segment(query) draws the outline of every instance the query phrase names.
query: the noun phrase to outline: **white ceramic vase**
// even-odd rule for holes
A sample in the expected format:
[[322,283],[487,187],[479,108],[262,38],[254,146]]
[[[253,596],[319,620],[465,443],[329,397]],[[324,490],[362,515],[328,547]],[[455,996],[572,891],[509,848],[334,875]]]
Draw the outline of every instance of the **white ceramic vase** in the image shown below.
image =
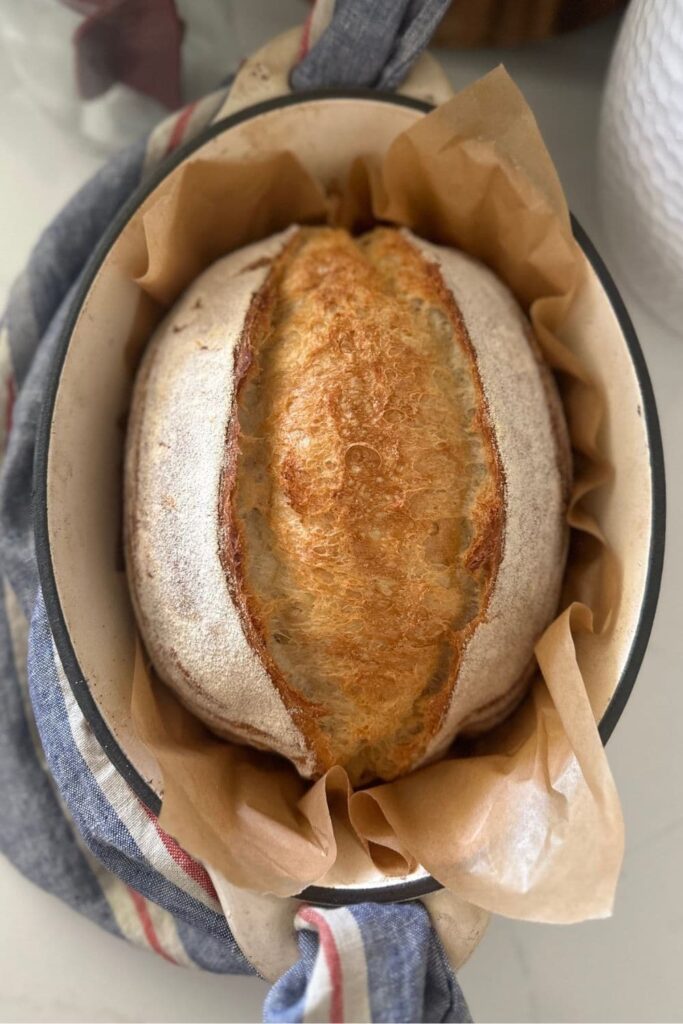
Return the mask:
[[606,84],[599,142],[599,190],[604,227],[612,261],[625,281],[661,320],[677,331],[683,324],[683,0],[631,0],[616,44]]

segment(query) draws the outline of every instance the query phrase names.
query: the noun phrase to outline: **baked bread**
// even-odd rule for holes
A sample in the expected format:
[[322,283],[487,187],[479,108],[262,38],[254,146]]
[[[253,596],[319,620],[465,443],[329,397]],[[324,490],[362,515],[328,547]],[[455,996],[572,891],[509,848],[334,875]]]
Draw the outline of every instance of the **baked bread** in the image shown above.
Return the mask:
[[338,228],[293,228],[218,260],[191,285],[155,333],[136,379],[127,443],[125,491],[126,563],[140,630],[158,674],[215,733],[287,756],[306,777],[317,777],[333,764],[344,764],[354,785],[397,776],[441,753],[458,733],[480,731],[500,721],[519,701],[531,676],[534,643],[556,612],[566,556],[570,456],[566,428],[554,383],[537,350],[528,322],[508,289],[487,268],[462,253],[425,242],[404,230],[379,228],[356,240]]

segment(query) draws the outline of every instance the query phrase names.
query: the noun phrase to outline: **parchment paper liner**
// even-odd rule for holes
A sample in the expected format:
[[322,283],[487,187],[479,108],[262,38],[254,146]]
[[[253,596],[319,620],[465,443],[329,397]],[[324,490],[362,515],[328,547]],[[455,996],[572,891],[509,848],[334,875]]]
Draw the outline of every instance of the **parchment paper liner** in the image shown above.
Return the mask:
[[561,333],[581,278],[583,257],[573,238],[563,191],[530,109],[502,67],[478,81],[396,138],[381,164],[360,160],[328,195],[290,153],[280,153],[267,160],[229,163],[190,159],[180,174],[162,185],[142,216],[139,285],[164,311],[203,268],[224,253],[294,223],[332,221],[360,230],[377,220],[410,226],[420,236],[460,247],[486,262],[508,283],[528,312],[548,361],[558,373],[575,455],[575,481],[569,519],[574,530],[561,613],[537,644],[540,674],[527,700],[511,720],[475,744],[402,779],[352,793],[344,770],[336,767],[314,785],[301,779],[287,761],[217,739],[154,677],[139,646],[133,688],[133,717],[139,736],[157,758],[165,781],[161,823],[188,851],[240,887],[287,896],[324,879],[334,866],[334,880],[355,880],[359,859],[370,858],[387,876],[403,876],[420,864],[456,894],[493,912],[525,919],[568,922],[610,914],[623,851],[623,826],[618,799],[586,691],[591,659],[609,634],[611,615],[620,597],[619,568],[595,521],[581,508],[582,497],[606,480],[610,454],[596,447],[603,403]]

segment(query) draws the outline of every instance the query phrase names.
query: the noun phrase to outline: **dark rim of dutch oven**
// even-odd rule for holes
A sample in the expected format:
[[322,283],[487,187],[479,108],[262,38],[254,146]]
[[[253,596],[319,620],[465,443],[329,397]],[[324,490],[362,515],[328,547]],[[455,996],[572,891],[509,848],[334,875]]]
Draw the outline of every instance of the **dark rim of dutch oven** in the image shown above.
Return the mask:
[[[288,95],[254,105],[211,125],[167,158],[123,205],[93,253],[82,276],[54,356],[37,434],[34,474],[34,516],[37,559],[41,586],[58,654],[78,704],[111,762],[146,806],[157,815],[162,802],[126,756],[109,729],[79,667],[62,610],[54,574],[49,538],[47,496],[47,475],[52,418],[64,360],[78,315],[96,276],[114,242],[139,206],[171,171],[206,142],[238,124],[278,108],[321,100],[358,100],[395,104],[427,113],[433,106],[412,98],[365,89],[317,90],[303,95]],[[603,744],[608,740],[626,704],[645,653],[655,613],[663,565],[665,522],[665,488],[662,444],[654,395],[640,344],[617,287],[584,230],[572,216],[573,233],[598,276],[620,324],[638,380],[649,444],[652,490],[652,528],[644,599],[625,668],[598,728]],[[429,876],[385,886],[348,888],[310,886],[298,895],[302,899],[327,906],[367,902],[411,901],[443,887],[435,878]]]

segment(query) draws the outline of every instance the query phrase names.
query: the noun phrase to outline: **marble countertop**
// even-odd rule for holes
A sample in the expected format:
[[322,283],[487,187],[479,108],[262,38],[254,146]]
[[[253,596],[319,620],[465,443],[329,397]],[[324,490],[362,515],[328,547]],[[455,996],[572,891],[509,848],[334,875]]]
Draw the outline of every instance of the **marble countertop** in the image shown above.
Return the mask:
[[[683,960],[683,907],[681,877],[683,810],[680,782],[680,753],[683,748],[683,689],[677,675],[683,660],[683,541],[676,532],[677,516],[683,512],[683,446],[673,442],[683,434],[683,339],[670,333],[623,287],[623,294],[641,340],[658,403],[667,460],[669,521],[666,562],[658,613],[639,679],[607,750],[622,799],[627,829],[627,851],[613,918],[569,927],[543,926],[496,919],[460,978],[474,1017],[477,1021],[675,1021],[681,1014],[680,973]],[[0,1021],[259,1021],[266,984],[255,979],[212,976],[180,969],[108,935],[23,879],[8,862],[0,859],[0,963]],[[611,19],[551,42],[506,51],[447,53],[441,59],[456,88],[504,61],[533,107],[574,211],[606,259],[595,192],[595,149],[602,82],[618,24]],[[104,156],[37,106],[13,76],[5,60],[0,62],[0,205],[3,236],[0,252],[0,295],[2,301],[42,228],[79,185],[98,167]],[[302,20],[302,0],[250,0],[249,5],[225,1],[227,67],[271,35]]]

